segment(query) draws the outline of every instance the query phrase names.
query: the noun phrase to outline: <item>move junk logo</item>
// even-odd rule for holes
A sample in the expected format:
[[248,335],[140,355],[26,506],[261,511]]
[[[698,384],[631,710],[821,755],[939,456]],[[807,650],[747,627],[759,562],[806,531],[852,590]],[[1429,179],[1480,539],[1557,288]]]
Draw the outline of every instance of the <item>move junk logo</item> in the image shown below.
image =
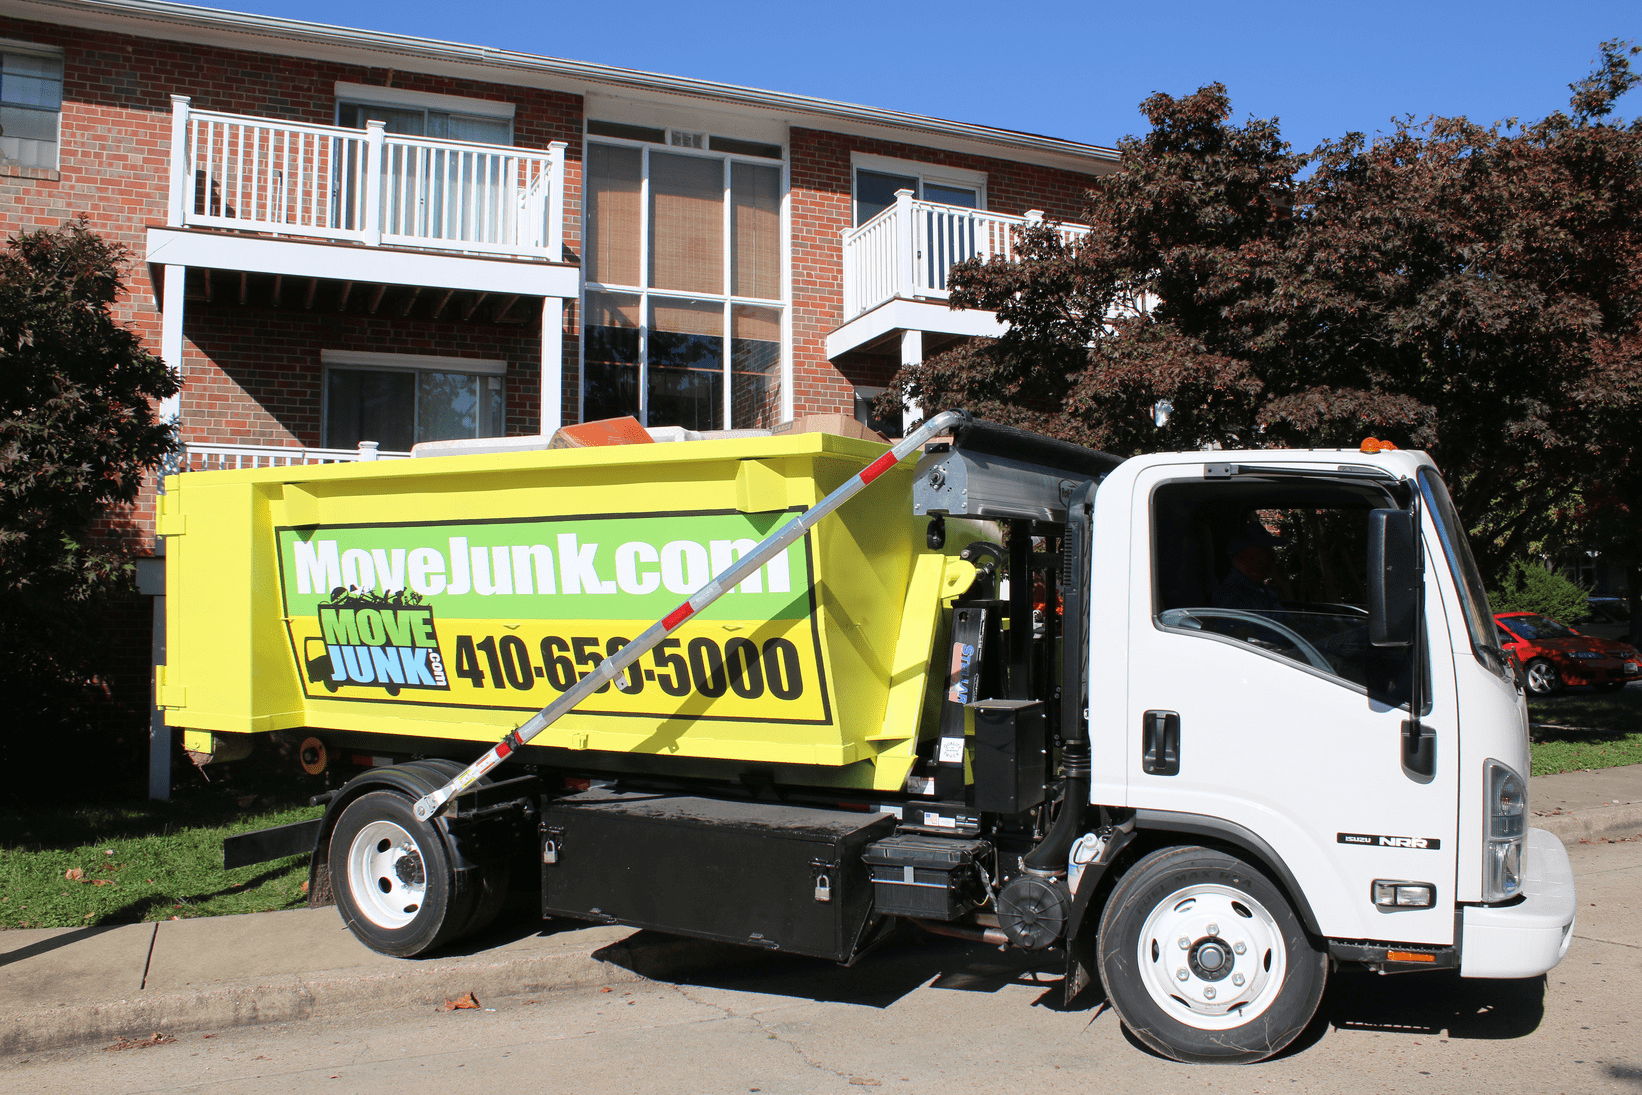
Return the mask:
[[450,690],[439,649],[432,607],[423,603],[419,593],[400,591],[384,596],[338,585],[317,609],[322,638],[307,640],[306,659],[309,679],[335,692],[341,685],[371,685],[384,688],[391,696],[403,689]]

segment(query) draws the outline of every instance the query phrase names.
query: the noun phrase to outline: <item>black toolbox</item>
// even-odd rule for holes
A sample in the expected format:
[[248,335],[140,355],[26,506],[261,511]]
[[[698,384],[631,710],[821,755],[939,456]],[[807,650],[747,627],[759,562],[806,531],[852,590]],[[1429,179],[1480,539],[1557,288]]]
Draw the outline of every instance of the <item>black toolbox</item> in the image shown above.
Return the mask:
[[853,958],[872,911],[872,889],[862,857],[865,845],[894,831],[894,816],[761,802],[723,800],[675,794],[596,789],[545,803],[542,818],[542,906],[545,914],[597,920],[844,961]]
[[883,839],[869,846],[864,857],[873,881],[875,911],[881,914],[940,920],[956,920],[983,902],[987,891],[981,874],[992,858],[992,845],[984,840],[958,840],[914,834],[902,834]]

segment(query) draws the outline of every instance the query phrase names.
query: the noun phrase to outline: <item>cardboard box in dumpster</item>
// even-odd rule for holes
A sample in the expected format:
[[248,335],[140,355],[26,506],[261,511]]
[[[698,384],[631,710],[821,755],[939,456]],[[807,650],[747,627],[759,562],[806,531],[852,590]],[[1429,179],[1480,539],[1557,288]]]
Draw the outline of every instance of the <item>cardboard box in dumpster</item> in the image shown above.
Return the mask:
[[781,423],[771,429],[771,436],[808,433],[824,433],[887,444],[888,439],[847,414],[819,414],[798,417],[789,422]]

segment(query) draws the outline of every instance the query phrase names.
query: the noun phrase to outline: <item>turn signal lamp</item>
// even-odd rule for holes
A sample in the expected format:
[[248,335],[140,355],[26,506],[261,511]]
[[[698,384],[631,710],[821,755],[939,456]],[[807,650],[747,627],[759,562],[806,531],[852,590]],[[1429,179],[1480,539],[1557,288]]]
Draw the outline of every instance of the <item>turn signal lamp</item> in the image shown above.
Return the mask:
[[1435,905],[1435,887],[1432,883],[1388,880],[1375,880],[1373,884],[1374,903],[1378,906],[1388,908],[1429,908]]
[[1361,444],[1360,451],[1365,454],[1371,454],[1386,451],[1394,451],[1398,448],[1393,442],[1372,437],[1368,437]]
[[1483,766],[1486,819],[1483,872],[1483,901],[1492,903],[1516,897],[1522,886],[1522,858],[1527,825],[1526,781],[1510,767],[1494,759],[1488,759]]

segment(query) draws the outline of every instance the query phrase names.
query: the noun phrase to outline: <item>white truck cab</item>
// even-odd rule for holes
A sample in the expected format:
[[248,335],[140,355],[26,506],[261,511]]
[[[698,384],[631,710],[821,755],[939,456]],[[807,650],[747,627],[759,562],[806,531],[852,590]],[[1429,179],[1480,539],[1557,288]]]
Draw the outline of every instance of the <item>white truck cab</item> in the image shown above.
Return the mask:
[[[1438,470],[1423,452],[1262,450],[1155,455],[1126,460],[1095,493],[1091,558],[1088,709],[1092,803],[1134,811],[1136,828],[1201,835],[1245,855],[1278,877],[1308,935],[1326,940],[1332,954],[1390,971],[1457,966],[1466,977],[1524,977],[1544,973],[1567,951],[1575,914],[1571,870],[1560,842],[1526,826],[1527,712],[1522,690],[1495,640],[1481,580]],[[1231,996],[1249,1013],[1248,998],[1216,985],[1218,971],[1174,960],[1198,918],[1182,912],[1151,933],[1178,952],[1153,962],[1145,986],[1176,1021],[1209,1029],[1237,1024],[1224,1005]],[[1367,608],[1398,582],[1408,622],[1402,636],[1377,636]],[[1240,578],[1236,559],[1265,533],[1267,581]],[[1399,561],[1391,542],[1400,516],[1413,534]]]

